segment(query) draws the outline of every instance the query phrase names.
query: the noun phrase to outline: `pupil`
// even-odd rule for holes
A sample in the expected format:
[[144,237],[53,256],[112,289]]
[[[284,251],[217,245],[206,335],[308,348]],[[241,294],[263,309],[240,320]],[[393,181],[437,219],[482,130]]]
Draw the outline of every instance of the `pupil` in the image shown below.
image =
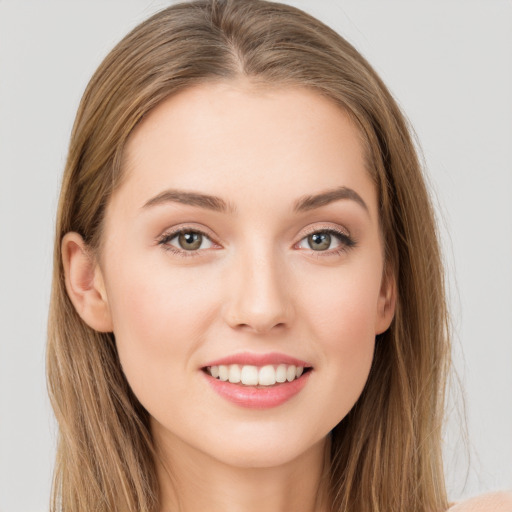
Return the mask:
[[328,233],[324,233],[318,234],[318,233],[309,236],[310,247],[314,250],[324,250],[329,248],[331,241],[331,237]]
[[189,233],[181,233],[179,236],[179,242],[181,247],[186,250],[191,250],[198,249],[202,242],[202,235],[199,233],[187,232]]

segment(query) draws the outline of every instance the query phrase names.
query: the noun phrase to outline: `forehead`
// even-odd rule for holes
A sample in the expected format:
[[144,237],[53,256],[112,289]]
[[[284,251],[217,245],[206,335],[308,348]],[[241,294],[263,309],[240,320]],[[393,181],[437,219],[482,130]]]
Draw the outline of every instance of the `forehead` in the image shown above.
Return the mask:
[[133,199],[140,205],[166,188],[202,191],[235,202],[244,193],[260,194],[260,201],[290,198],[341,186],[359,189],[367,196],[365,201],[372,204],[376,202],[373,182],[366,168],[366,161],[360,132],[344,110],[332,100],[304,87],[269,87],[240,81],[202,84],[185,90],[167,99],[158,106],[139,124],[130,137],[125,151],[123,171],[126,175],[121,190],[128,188]]

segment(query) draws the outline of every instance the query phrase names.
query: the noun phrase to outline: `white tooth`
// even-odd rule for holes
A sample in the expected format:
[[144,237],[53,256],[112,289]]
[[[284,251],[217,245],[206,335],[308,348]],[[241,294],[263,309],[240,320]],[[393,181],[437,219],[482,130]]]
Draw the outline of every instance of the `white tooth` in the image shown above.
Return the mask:
[[281,383],[285,382],[287,379],[286,380],[287,374],[287,366],[283,364],[281,364],[277,367],[276,374],[276,382]]
[[298,366],[296,370],[296,376],[297,378],[301,376],[303,372],[304,368],[300,366]]
[[247,385],[258,385],[258,367],[249,365],[244,365],[241,370],[241,380],[242,384]]
[[229,366],[229,382],[232,383],[239,383],[241,374],[239,365],[235,364]]
[[210,369],[210,373],[212,377],[217,378],[219,377],[219,367],[217,366],[211,366]]
[[266,365],[259,370],[259,385],[268,386],[274,385],[276,382],[276,377],[274,367],[271,365]]
[[224,365],[220,365],[219,368],[219,377],[221,381],[227,381],[229,377],[229,371],[228,366]]
[[286,374],[287,381],[291,382],[292,381],[295,379],[296,373],[296,366],[294,365],[290,365],[287,369],[287,376]]

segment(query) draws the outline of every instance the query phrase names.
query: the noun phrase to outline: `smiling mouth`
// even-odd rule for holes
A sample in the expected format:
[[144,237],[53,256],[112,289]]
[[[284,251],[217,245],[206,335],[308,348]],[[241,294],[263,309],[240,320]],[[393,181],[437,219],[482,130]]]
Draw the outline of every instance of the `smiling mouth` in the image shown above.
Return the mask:
[[312,367],[306,367],[286,364],[258,366],[233,364],[229,365],[217,365],[204,367],[203,371],[212,377],[218,380],[244,386],[248,386],[265,388],[297,380],[304,374],[312,370]]

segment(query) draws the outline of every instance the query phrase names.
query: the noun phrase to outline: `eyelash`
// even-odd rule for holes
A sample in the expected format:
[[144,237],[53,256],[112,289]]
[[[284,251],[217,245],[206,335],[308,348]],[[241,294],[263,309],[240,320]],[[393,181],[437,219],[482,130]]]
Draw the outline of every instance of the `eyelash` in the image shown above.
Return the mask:
[[158,244],[162,246],[163,249],[179,256],[186,257],[190,257],[199,256],[201,252],[200,250],[191,251],[181,250],[171,245],[168,245],[171,240],[182,234],[189,233],[194,233],[199,234],[211,240],[211,237],[203,231],[196,228],[187,228],[185,227],[172,232],[163,234],[158,240]]
[[[341,245],[337,248],[325,251],[317,251],[310,249],[315,256],[319,257],[336,256],[346,252],[356,246],[356,241],[344,232],[331,228],[317,229],[311,231],[303,236],[296,245],[309,236],[316,234],[328,234],[337,238]],[[211,237],[203,231],[196,228],[187,228],[185,227],[172,232],[163,234],[157,241],[158,245],[161,245],[163,249],[179,256],[186,257],[192,257],[201,255],[202,250],[192,250],[188,251],[179,249],[169,244],[169,242],[181,234],[190,233],[194,233],[199,234],[207,238],[211,241]]]
[[309,249],[314,256],[319,257],[339,256],[340,255],[347,252],[356,246],[356,241],[344,232],[330,227],[332,228],[314,229],[304,235],[296,245],[309,236],[316,234],[327,234],[336,237],[340,243],[339,247],[325,251],[316,251],[312,249]]

